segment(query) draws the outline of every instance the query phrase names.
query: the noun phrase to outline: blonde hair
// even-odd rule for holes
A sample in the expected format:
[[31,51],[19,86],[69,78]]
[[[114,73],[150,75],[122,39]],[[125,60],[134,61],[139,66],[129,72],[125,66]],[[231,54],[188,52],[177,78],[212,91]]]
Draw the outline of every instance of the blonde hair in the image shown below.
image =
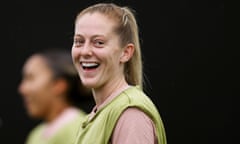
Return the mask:
[[120,43],[122,47],[126,46],[129,42],[130,43],[134,44],[135,49],[132,58],[126,63],[125,64],[124,71],[124,75],[127,82],[131,85],[138,85],[142,88],[143,83],[142,60],[140,44],[138,31],[138,27],[134,13],[133,9],[132,9],[128,7],[122,7],[115,5],[117,4],[109,3],[99,3],[94,5],[93,5],[83,10],[77,15],[76,20],[76,21],[83,15],[87,13],[91,13],[98,12],[116,21],[116,25],[114,31],[115,33],[119,35],[120,39]]

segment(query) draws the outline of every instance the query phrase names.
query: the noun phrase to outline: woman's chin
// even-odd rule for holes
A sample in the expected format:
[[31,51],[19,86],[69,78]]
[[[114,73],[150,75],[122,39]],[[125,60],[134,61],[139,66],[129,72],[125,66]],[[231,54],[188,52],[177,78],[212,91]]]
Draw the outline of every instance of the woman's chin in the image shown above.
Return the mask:
[[32,111],[28,111],[28,115],[32,118],[33,118],[37,119],[42,118],[41,114],[37,113],[39,112]]
[[83,85],[88,88],[95,88],[97,84],[97,81],[92,79],[83,79],[82,82]]
[[91,88],[89,89],[95,88],[95,84],[89,83],[84,83],[86,84],[82,84],[87,88]]

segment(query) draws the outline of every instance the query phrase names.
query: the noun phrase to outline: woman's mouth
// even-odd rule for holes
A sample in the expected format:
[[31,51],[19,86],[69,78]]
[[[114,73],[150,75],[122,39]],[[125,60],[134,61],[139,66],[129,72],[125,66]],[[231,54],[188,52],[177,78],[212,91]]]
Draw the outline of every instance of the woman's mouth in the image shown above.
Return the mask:
[[80,62],[81,65],[84,70],[92,70],[98,68],[100,64],[96,62]]

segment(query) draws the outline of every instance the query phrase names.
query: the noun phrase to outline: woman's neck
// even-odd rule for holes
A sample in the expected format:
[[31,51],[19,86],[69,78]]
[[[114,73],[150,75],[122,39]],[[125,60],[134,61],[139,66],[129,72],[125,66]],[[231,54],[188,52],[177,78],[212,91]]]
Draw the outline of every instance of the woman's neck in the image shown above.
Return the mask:
[[128,86],[127,81],[126,83],[125,79],[121,79],[116,82],[111,81],[113,82],[111,83],[109,83],[102,87],[97,89],[93,89],[93,93],[96,105],[98,106],[102,104],[105,100],[115,92],[124,87]]
[[48,123],[54,121],[63,111],[69,107],[70,107],[70,105],[66,103],[55,103],[49,111],[45,119],[46,122]]

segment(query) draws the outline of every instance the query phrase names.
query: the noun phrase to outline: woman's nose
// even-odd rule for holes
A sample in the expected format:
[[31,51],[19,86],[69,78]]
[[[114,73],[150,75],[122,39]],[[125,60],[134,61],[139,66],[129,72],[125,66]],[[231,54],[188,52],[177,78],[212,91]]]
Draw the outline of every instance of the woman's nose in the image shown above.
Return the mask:
[[23,82],[21,82],[18,86],[18,93],[22,95],[23,95],[23,94],[25,91],[25,86]]
[[83,56],[91,56],[92,54],[92,49],[90,45],[86,43],[85,44],[82,48],[81,51]]

